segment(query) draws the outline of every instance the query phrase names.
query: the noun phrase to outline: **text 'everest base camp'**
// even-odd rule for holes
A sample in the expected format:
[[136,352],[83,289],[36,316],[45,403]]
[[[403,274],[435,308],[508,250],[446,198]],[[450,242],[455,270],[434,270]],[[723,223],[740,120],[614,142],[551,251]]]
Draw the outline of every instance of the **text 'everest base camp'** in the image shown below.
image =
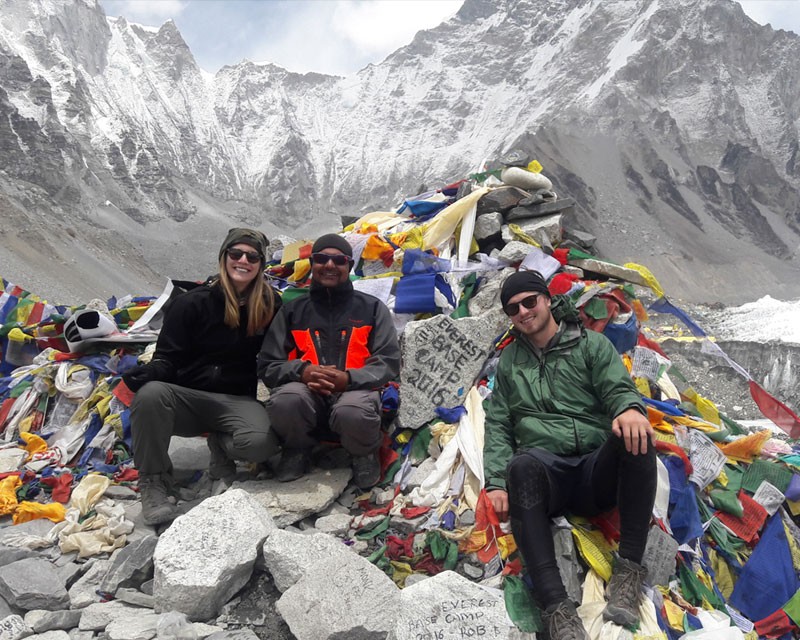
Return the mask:
[[[0,639],[333,639],[590,638],[594,640],[800,638],[800,392],[797,385],[800,346],[774,341],[758,350],[707,333],[706,321],[724,329],[729,313],[676,303],[644,262],[604,258],[596,236],[572,225],[578,208],[591,208],[595,195],[576,175],[536,154],[537,138],[529,135],[527,145],[488,155],[477,167],[349,217],[324,246],[310,233],[264,234],[244,228],[233,228],[219,253],[220,263],[237,262],[241,277],[264,276],[281,319],[316,295],[311,275],[340,273],[361,301],[380,300],[399,340],[400,369],[397,379],[381,386],[379,478],[374,482],[334,429],[288,472],[286,443],[262,461],[243,460],[219,474],[217,432],[170,439],[165,521],[149,518],[140,495],[153,477],[135,466],[130,408],[137,392],[122,381],[158,362],[158,334],[199,283],[170,279],[162,295],[98,299],[77,306],[53,305],[4,272],[0,309]],[[495,431],[501,405],[525,411],[526,395],[548,395],[559,385],[578,402],[579,382],[562,370],[536,379],[537,388],[507,388],[510,364],[545,361],[571,330],[606,349],[603,371],[591,370],[599,388],[621,371],[609,393],[634,399],[622,405],[652,430],[653,495],[639,564],[624,556],[628,519],[615,505],[589,516],[564,509],[536,532],[537,543],[554,546],[556,575],[570,605],[556,609],[536,600],[547,569],[529,571],[525,543],[512,534],[537,496],[513,487],[509,468],[510,519],[498,515]],[[722,217],[729,202],[749,203],[792,199],[789,190],[739,192],[705,166],[713,214]],[[531,348],[521,318],[546,303],[554,318],[552,342]],[[667,167],[655,157],[658,197],[691,214]],[[728,147],[726,171],[742,181],[762,166],[743,151]],[[458,19],[481,22],[483,2],[467,2]],[[625,173],[645,202],[654,198],[631,165]],[[635,621],[610,605],[625,588]],[[257,403],[275,402],[277,391],[259,383]],[[647,488],[614,486],[613,503]],[[0,105],[34,128],[2,91]],[[57,131],[55,109],[42,130]],[[84,50],[86,68],[101,62]],[[567,409],[563,416],[573,424],[583,419]],[[617,577],[636,575],[627,587]],[[181,203],[177,190],[165,199]]]

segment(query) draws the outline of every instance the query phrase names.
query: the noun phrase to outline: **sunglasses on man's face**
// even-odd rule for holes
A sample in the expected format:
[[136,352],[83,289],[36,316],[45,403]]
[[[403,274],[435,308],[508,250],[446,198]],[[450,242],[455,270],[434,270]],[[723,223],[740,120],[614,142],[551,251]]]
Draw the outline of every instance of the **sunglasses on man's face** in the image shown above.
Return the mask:
[[344,266],[349,264],[353,261],[350,257],[343,254],[330,254],[318,252],[311,254],[311,259],[314,264],[322,266],[326,265],[329,261],[333,261],[334,265],[338,267]]
[[520,306],[523,306],[527,309],[532,309],[536,306],[541,295],[539,294],[533,294],[516,303],[511,303],[504,306],[503,311],[507,316],[512,317],[518,314],[520,310]]
[[261,253],[254,251],[246,251],[236,248],[227,248],[227,254],[230,259],[234,261],[239,261],[245,255],[247,262],[253,264],[259,263],[262,259]]

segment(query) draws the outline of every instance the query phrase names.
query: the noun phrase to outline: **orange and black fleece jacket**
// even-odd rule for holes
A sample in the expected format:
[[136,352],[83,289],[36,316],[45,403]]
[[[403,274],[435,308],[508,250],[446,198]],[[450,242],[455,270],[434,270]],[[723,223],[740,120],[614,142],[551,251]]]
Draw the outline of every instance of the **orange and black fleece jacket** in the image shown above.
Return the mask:
[[298,298],[282,306],[270,325],[258,357],[258,373],[268,388],[275,388],[292,381],[300,381],[303,369],[310,364],[333,365],[349,374],[350,382],[346,390],[378,389],[387,383],[399,379],[400,351],[396,332],[388,309],[380,300],[367,294],[354,290],[351,281],[335,287],[312,286],[309,295]]

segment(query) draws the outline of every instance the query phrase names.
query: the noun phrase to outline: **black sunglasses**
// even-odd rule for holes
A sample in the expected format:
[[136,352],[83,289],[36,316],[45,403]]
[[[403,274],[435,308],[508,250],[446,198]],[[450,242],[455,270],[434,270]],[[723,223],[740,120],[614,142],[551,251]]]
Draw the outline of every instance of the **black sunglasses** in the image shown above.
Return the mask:
[[246,256],[247,262],[254,264],[258,263],[262,260],[262,256],[259,252],[253,251],[246,251],[236,248],[230,248],[226,251],[229,258],[234,261],[240,260],[242,256]]
[[520,310],[520,305],[524,306],[527,309],[533,309],[538,303],[541,294],[532,294],[519,302],[507,304],[502,309],[507,316],[512,317],[518,314]]
[[329,261],[333,261],[334,265],[341,267],[352,262],[352,258],[343,254],[330,254],[318,252],[311,254],[312,262],[317,265],[326,265]]

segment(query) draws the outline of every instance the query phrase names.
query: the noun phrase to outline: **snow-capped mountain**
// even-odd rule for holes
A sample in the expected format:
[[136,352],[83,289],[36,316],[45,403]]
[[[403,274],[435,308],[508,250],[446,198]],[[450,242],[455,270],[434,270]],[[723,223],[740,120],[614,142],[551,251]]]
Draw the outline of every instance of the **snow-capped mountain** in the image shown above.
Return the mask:
[[755,24],[730,0],[467,0],[456,16],[376,64],[347,77],[292,73],[276,66],[244,62],[210,75],[200,69],[172,21],[154,29],[107,17],[95,0],[3,0],[0,24],[0,208],[4,221],[2,275],[19,279],[42,273],[72,282],[75,292],[87,281],[118,293],[123,282],[154,284],[158,274],[196,276],[212,268],[216,245],[227,225],[244,223],[274,231],[336,227],[336,216],[389,208],[422,189],[461,178],[515,146],[534,152],[561,196],[573,196],[579,204],[566,224],[596,234],[600,251],[610,259],[646,263],[673,295],[698,300],[744,301],[768,293],[778,297],[800,297],[800,36]]

